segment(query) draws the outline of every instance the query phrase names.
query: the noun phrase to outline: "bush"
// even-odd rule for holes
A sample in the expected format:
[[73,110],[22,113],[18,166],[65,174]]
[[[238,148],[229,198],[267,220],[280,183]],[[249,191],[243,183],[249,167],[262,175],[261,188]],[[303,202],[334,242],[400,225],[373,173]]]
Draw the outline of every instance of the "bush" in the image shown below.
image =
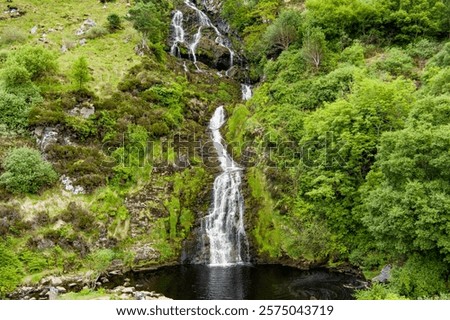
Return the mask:
[[27,124],[27,120],[29,111],[29,105],[22,99],[13,94],[8,93],[0,91],[0,123],[4,124],[9,130],[20,131],[26,128]]
[[80,90],[84,89],[88,82],[92,79],[86,58],[84,57],[79,57],[74,63],[72,67],[71,74],[72,79],[75,85],[77,86],[78,90]]
[[22,277],[22,265],[17,257],[14,252],[0,243],[0,298],[5,296],[6,293],[10,292],[15,289],[20,282]]
[[412,255],[402,268],[394,269],[391,282],[391,286],[400,294],[414,299],[432,297],[446,291],[446,278],[448,270],[447,265],[443,262],[435,258],[425,257],[427,256]]
[[72,224],[75,231],[87,231],[92,230],[93,225],[95,221],[95,217],[87,210],[81,207],[74,202],[71,202],[68,206],[66,210],[62,214],[61,219],[66,222]]
[[25,147],[17,148],[9,152],[3,162],[3,166],[6,171],[0,177],[0,184],[8,191],[12,193],[36,193],[43,187],[53,184],[57,179],[57,174],[52,168],[51,164],[42,159],[41,154],[36,150]]
[[40,102],[42,98],[39,93],[39,89],[32,83],[31,79],[31,75],[27,69],[23,66],[13,62],[12,64],[10,61],[1,73],[1,79],[3,83],[4,90],[8,93],[12,94],[23,100],[27,103],[35,103]]
[[369,289],[367,290],[360,290],[355,293],[355,297],[359,300],[402,300],[406,298],[402,296],[401,296],[394,290],[388,286],[382,284],[376,283]]
[[394,76],[400,76],[402,75],[406,77],[411,77],[414,66],[413,63],[413,59],[409,56],[402,50],[397,48],[390,48],[386,53],[386,55],[376,62],[377,69],[388,72]]
[[121,19],[117,14],[113,13],[114,14],[111,14],[107,17],[108,25],[109,30],[113,31],[118,30],[122,28],[122,23]]
[[107,29],[101,26],[95,26],[93,27],[87,31],[86,36],[86,38],[91,39],[99,38],[104,36],[108,34],[109,33]]
[[112,262],[115,257],[115,253],[109,249],[101,249],[91,253],[87,257],[85,264],[86,268],[90,270],[95,271],[93,280],[96,280],[95,277],[98,276],[107,271]]
[[40,47],[25,46],[16,51],[15,54],[11,55],[10,62],[15,62],[22,66],[26,68],[30,74],[32,80],[38,79],[56,72],[58,68],[57,61],[55,54],[47,49]]

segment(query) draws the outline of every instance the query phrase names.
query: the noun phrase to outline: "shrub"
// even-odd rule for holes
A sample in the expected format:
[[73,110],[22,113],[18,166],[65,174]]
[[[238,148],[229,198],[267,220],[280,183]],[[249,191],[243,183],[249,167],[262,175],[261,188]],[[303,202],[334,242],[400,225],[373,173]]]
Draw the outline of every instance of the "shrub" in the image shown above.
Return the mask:
[[22,276],[22,265],[20,261],[12,250],[0,243],[0,297],[4,297],[6,293],[11,292],[20,283]]
[[0,177],[0,185],[4,186],[10,193],[36,193],[43,187],[53,184],[57,179],[57,174],[52,168],[51,164],[42,159],[41,154],[36,150],[25,147],[20,148],[15,148],[9,152],[3,162],[3,164],[5,171]]
[[4,90],[8,93],[12,94],[23,100],[27,103],[35,103],[40,102],[42,98],[39,93],[39,89],[32,83],[31,79],[31,75],[27,69],[23,66],[14,62],[12,63],[8,63],[6,67],[2,70],[1,75],[1,79],[3,83]]
[[27,120],[29,111],[29,105],[22,99],[13,94],[8,93],[0,91],[0,122],[5,125],[9,130],[20,131],[26,128],[27,124]]
[[15,62],[22,66],[26,68],[30,74],[32,80],[38,79],[56,72],[58,68],[57,61],[55,54],[47,49],[40,47],[25,46],[16,51],[15,54],[10,56],[11,62]]
[[104,36],[108,34],[109,33],[107,29],[101,26],[95,26],[93,27],[87,31],[86,36],[86,38],[91,39],[99,38]]
[[413,299],[430,297],[446,291],[446,284],[445,280],[448,269],[446,264],[438,259],[430,257],[416,255],[412,255],[402,268],[394,269],[392,277],[392,287],[400,294],[409,297]]
[[92,230],[92,227],[95,221],[95,217],[87,210],[81,207],[74,202],[71,202],[68,206],[66,210],[62,214],[61,219],[64,221],[73,225],[75,231],[87,231]]
[[400,76],[402,75],[406,77],[410,77],[412,75],[412,71],[414,67],[413,63],[413,59],[409,56],[402,50],[397,48],[390,48],[386,53],[386,55],[376,62],[377,69],[388,72],[394,76]]
[[405,297],[401,296],[394,290],[388,286],[382,284],[376,283],[369,289],[367,290],[360,290],[355,293],[356,298],[359,300],[401,300],[405,299]]
[[112,262],[115,257],[115,253],[109,249],[100,249],[100,250],[93,252],[87,256],[85,263],[86,268],[90,270],[95,271],[93,275],[93,281],[95,284],[96,277],[107,271]]
[[108,28],[112,31],[118,30],[122,28],[122,23],[121,19],[117,14],[113,13],[107,17],[108,24]]
[[83,89],[86,85],[91,79],[90,71],[88,65],[87,61],[85,57],[79,57],[74,63],[72,67],[71,74],[71,76],[75,84],[79,90]]

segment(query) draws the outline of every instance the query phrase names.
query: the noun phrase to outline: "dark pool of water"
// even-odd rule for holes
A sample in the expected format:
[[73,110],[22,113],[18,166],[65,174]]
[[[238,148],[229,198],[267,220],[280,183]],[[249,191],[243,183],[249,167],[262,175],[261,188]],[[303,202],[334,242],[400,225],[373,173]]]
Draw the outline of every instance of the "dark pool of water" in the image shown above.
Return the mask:
[[340,273],[335,273],[325,270],[304,271],[289,267],[277,265],[237,266],[225,267],[213,267],[202,265],[177,265],[152,271],[131,273],[125,275],[121,278],[111,279],[116,285],[125,278],[129,278],[131,283],[138,290],[155,291],[176,300],[227,299],[295,300],[328,299],[340,300],[347,299],[352,299],[353,287],[358,285],[359,281],[354,276]]

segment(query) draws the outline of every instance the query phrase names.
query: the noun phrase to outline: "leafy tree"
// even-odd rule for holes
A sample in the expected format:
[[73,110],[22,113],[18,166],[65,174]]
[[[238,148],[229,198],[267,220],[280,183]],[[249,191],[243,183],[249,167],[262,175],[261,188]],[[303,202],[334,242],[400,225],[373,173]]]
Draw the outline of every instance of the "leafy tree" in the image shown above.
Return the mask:
[[361,44],[360,42],[355,42],[353,45],[344,49],[341,54],[340,61],[354,65],[359,66],[365,65],[364,64],[364,48]]
[[30,106],[22,99],[16,95],[8,93],[4,91],[0,91],[0,123],[5,125],[10,130],[16,131],[20,131],[24,130],[27,126],[28,122],[27,123],[28,115],[30,110]]
[[409,1],[387,0],[383,0],[379,2],[381,6],[380,11],[382,15],[382,25],[386,34],[391,37],[396,41],[402,43],[411,42],[421,36],[438,37],[443,37],[448,35],[448,29],[445,29],[445,26],[448,22],[448,12],[449,14],[448,2],[441,0],[421,0]]
[[326,45],[325,36],[321,29],[317,28],[308,28],[305,32],[303,41],[302,52],[304,58],[309,64],[313,66],[315,71],[318,71],[325,57],[326,49]]
[[29,104],[40,102],[42,98],[39,93],[39,89],[32,83],[30,74],[26,68],[14,62],[7,64],[5,68],[1,72],[2,86],[5,92],[14,95],[22,100],[26,103],[31,103]]
[[365,194],[362,210],[363,220],[379,249],[400,254],[408,254],[415,252],[439,254],[450,262],[450,232],[447,227],[450,222],[450,183],[450,164],[448,154],[450,146],[450,100],[448,96],[435,98],[426,98],[418,102],[412,111],[406,128],[402,130],[383,134],[376,163],[373,171],[369,174],[366,185],[363,190]]
[[368,34],[372,28],[380,23],[381,14],[378,3],[355,0],[329,0],[325,1],[319,0],[306,0],[306,6],[308,9],[307,14],[307,18],[312,26],[320,27],[327,36],[328,39],[337,39],[346,34],[352,38],[363,35]]
[[5,171],[0,177],[0,184],[8,191],[12,193],[36,193],[44,186],[52,185],[57,179],[57,175],[50,163],[42,159],[41,154],[36,150],[25,147],[13,149],[8,153],[3,162],[3,166]]
[[329,104],[305,117],[301,134],[302,138],[299,145],[303,147],[304,156],[301,158],[298,202],[302,204],[301,209],[304,215],[310,215],[322,219],[326,219],[329,229],[351,247],[355,244],[352,238],[364,231],[357,214],[352,213],[352,208],[359,203],[360,196],[359,187],[363,184],[365,177],[374,163],[377,150],[377,145],[382,132],[402,128],[412,100],[411,95],[414,89],[412,83],[402,80],[397,80],[390,83],[369,79],[358,80],[353,86],[352,93],[345,98]]
[[79,57],[74,63],[72,67],[71,74],[71,76],[74,82],[77,86],[79,90],[80,90],[85,87],[90,80],[91,80],[91,76],[87,61],[85,57]]
[[286,50],[292,43],[296,42],[299,38],[299,31],[301,24],[301,16],[299,12],[295,10],[288,10],[282,12],[273,23],[267,29],[264,35],[265,40],[269,48],[269,49],[274,48],[280,50]]
[[24,46],[17,50],[14,55],[10,55],[9,62],[15,62],[26,69],[27,69],[30,74],[31,79],[35,80],[51,74],[57,71],[58,67],[57,61],[56,57],[54,53],[42,47],[38,47]]
[[109,29],[112,31],[118,30],[122,28],[122,22],[120,16],[114,13],[108,15],[107,20]]
[[144,34],[145,37],[155,44],[158,43],[163,42],[166,38],[169,23],[166,11],[162,10],[162,8],[156,4],[151,1],[147,2],[137,2],[133,8],[129,10],[129,15],[128,19],[133,22],[133,27]]

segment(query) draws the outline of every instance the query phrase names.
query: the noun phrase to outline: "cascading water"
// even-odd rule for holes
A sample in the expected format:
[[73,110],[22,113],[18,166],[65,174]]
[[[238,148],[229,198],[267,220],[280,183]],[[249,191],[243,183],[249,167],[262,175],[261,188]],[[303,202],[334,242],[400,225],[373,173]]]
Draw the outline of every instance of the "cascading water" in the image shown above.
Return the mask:
[[250,85],[246,84],[241,84],[242,98],[244,101],[249,100],[252,96],[252,90]]
[[220,129],[225,122],[224,107],[220,106],[215,111],[213,116],[210,121],[209,129],[211,130],[212,138],[220,163],[222,173],[215,179],[213,193],[213,203],[209,215],[205,217],[204,231],[209,240],[209,265],[220,265],[241,264],[249,261],[248,252],[248,243],[244,226],[244,205],[243,198],[240,191],[242,169],[238,166],[227,152],[225,146],[222,144],[223,140]]
[[173,31],[173,41],[170,51],[172,55],[179,55],[180,51],[178,45],[181,44],[185,44],[189,51],[190,58],[198,70],[200,70],[197,64],[196,50],[202,36],[202,32],[203,28],[212,28],[216,35],[215,42],[220,46],[225,48],[229,51],[230,57],[229,69],[225,72],[227,76],[233,66],[235,53],[231,48],[231,43],[219,30],[211,21],[209,17],[203,12],[197,8],[195,4],[188,0],[184,0],[184,4],[188,7],[196,12],[198,20],[198,25],[197,32],[193,35],[189,37],[190,41],[186,39],[186,33],[183,27],[183,13],[177,9],[175,12],[171,24]]
[[183,14],[181,11],[177,10],[174,14],[171,25],[172,25],[173,29],[174,39],[170,52],[172,55],[180,57],[181,56],[180,51],[178,45],[180,43],[184,43],[185,41],[185,34],[183,26]]

